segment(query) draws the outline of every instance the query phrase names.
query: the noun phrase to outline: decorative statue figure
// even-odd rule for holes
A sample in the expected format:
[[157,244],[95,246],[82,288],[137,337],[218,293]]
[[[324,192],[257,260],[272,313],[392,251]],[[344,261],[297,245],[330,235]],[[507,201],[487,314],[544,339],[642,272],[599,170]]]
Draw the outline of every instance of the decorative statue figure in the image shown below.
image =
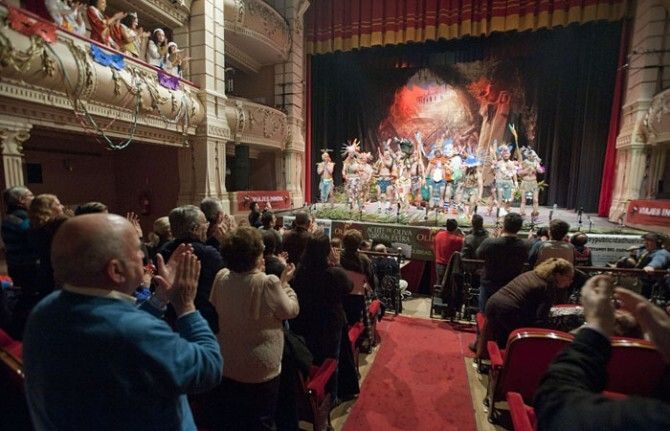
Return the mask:
[[520,189],[522,194],[520,208],[520,215],[525,216],[526,201],[528,197],[532,197],[533,210],[531,213],[532,220],[535,220],[539,214],[539,188],[537,178],[537,173],[544,173],[545,169],[541,164],[541,160],[535,151],[529,147],[524,147],[522,150],[523,159],[518,174],[521,178]]
[[107,0],[89,0],[89,5],[87,10],[87,14],[91,29],[91,39],[118,50],[120,50],[121,40],[122,40],[121,29],[119,22],[126,16],[126,12],[118,12],[109,18],[104,15],[107,4]]
[[503,145],[497,148],[500,157],[495,166],[495,177],[497,190],[499,199],[502,203],[506,211],[508,212],[514,197],[514,191],[517,186],[517,164],[510,159],[511,155],[511,148],[507,145]]
[[319,191],[320,189],[320,202],[325,203],[329,201],[332,196],[333,186],[333,175],[335,164],[331,159],[328,150],[322,150],[321,162],[317,164],[317,172],[320,176]]

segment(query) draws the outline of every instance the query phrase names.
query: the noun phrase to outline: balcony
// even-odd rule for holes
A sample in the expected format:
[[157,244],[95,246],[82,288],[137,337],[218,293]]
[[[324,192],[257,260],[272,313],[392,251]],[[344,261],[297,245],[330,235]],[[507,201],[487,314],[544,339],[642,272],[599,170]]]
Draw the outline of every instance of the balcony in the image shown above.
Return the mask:
[[256,73],[264,66],[281,63],[287,60],[290,43],[290,29],[285,19],[269,5],[261,0],[225,0],[224,7],[225,48],[226,54],[237,67],[247,71]]
[[258,104],[245,99],[233,97],[227,97],[226,115],[229,127],[231,131],[231,136],[237,142],[281,150],[284,149],[287,138],[288,129],[287,124],[287,116],[282,112],[264,105]]
[[137,12],[139,16],[143,17],[141,24],[145,29],[150,31],[157,27],[173,29],[185,25],[189,19],[192,0],[183,0],[182,2],[170,0],[108,0],[108,11],[110,15],[117,11]]
[[[157,69],[138,60],[120,55],[109,66],[93,60],[94,51],[110,54],[119,54],[85,38],[54,28],[52,24],[35,17],[24,11],[0,5],[0,19],[7,19],[8,25],[0,27],[0,114],[26,118],[29,123],[52,128],[71,130],[86,130],[99,135],[103,132],[111,137],[127,138],[131,136],[141,141],[181,146],[204,118],[204,108],[198,97],[199,89],[189,82],[164,74]],[[44,39],[53,39],[51,44]]]

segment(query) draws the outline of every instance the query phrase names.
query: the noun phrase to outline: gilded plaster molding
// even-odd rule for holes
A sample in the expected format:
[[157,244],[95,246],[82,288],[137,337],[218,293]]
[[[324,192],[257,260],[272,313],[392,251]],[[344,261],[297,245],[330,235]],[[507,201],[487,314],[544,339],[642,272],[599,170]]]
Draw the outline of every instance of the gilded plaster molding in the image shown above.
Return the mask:
[[239,98],[229,97],[227,100],[227,105],[226,112],[229,126],[231,127],[231,134],[237,142],[280,149],[285,148],[288,127],[286,114],[270,107]]

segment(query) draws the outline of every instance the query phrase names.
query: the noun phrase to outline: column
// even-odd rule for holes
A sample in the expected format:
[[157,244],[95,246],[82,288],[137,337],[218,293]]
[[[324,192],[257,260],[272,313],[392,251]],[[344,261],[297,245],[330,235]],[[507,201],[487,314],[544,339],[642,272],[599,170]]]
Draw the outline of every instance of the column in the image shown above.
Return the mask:
[[2,149],[2,154],[4,174],[4,180],[5,188],[16,186],[25,186],[23,170],[24,161],[23,148],[23,143],[29,139],[32,125],[10,117],[0,116],[0,142]]
[[233,183],[236,191],[249,190],[250,182],[250,149],[248,145],[236,143],[235,148],[235,160],[233,168],[232,166]]
[[651,0],[636,3],[632,39],[629,50],[629,64],[620,131],[617,140],[617,170],[612,202],[608,218],[614,222],[619,222],[625,213],[630,200],[644,197],[642,180],[648,174],[647,151],[649,144],[645,121],[652,99],[661,89],[663,77],[659,75],[662,69],[656,67],[670,62],[670,57],[661,53],[666,43],[664,33],[666,12],[660,0]]
[[[303,29],[304,14],[309,6],[309,0],[285,0],[283,8],[277,9],[286,18],[292,33],[290,54],[287,62],[275,66],[275,77],[276,91],[275,104],[284,108],[287,114],[288,130],[288,137],[285,149],[283,154],[285,187],[290,193],[293,206],[298,207],[303,205],[305,201],[303,190],[304,176],[303,170],[304,164],[305,140],[304,98],[305,94],[304,81],[304,53],[303,44],[304,40]],[[276,6],[280,6],[281,2],[277,2]]]
[[226,211],[230,209],[230,200],[225,185],[226,159],[226,143],[232,139],[226,116],[224,31],[223,24],[223,2],[212,0],[194,0],[191,6],[191,16],[188,24],[175,30],[173,36],[179,46],[187,49],[187,55],[191,57],[185,77],[200,87],[199,97],[205,108],[205,119],[198,129],[195,137],[190,140],[188,148],[180,150],[179,163],[180,185],[179,200],[180,204],[197,204],[205,197],[214,197],[221,200]]

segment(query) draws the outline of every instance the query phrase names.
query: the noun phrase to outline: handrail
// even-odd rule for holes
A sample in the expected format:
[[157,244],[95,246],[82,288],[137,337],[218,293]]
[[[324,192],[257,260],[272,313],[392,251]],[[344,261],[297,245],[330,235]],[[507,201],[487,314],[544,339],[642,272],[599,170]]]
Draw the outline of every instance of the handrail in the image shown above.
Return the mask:
[[58,31],[65,33],[73,37],[85,42],[96,45],[102,49],[118,54],[122,55],[127,59],[142,66],[152,69],[158,73],[159,72],[172,76],[189,85],[200,90],[200,86],[186,79],[169,73],[162,69],[147,63],[137,58],[130,56],[107,45],[101,44],[101,43],[89,38],[67,30],[57,25],[53,21],[49,21],[38,15],[28,10],[7,4],[5,0],[0,0],[0,5],[5,6],[7,9],[12,8],[21,10],[22,13],[38,21],[54,25]]
[[[606,267],[584,266],[575,266],[575,270],[576,269],[586,272],[609,272],[627,274],[636,274],[645,275],[662,276],[670,274],[670,270],[659,270],[657,269],[652,272],[648,272],[640,268],[626,268]],[[484,265],[485,261],[480,259],[462,259],[462,263],[465,264]]]

